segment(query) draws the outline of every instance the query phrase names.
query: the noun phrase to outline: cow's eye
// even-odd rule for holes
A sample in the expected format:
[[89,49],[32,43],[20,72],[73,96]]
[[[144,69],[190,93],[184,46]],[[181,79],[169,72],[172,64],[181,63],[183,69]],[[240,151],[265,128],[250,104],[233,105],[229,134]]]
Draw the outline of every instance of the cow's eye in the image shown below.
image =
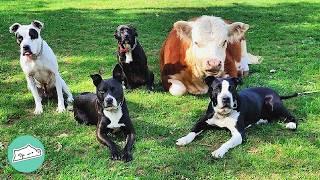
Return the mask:
[[223,43],[221,45],[221,47],[225,47],[227,43],[227,40],[223,41]]

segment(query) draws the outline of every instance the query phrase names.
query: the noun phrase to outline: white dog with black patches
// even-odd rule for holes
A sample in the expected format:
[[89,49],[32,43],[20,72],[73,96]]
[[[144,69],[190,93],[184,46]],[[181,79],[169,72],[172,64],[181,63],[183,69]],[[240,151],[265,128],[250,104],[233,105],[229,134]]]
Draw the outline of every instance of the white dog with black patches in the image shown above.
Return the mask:
[[20,64],[22,69],[25,74],[27,82],[28,87],[33,95],[35,103],[35,107],[34,114],[41,114],[43,111],[42,102],[41,104],[42,98],[49,97],[57,97],[58,101],[58,105],[57,110],[59,113],[65,111],[65,106],[64,102],[63,93],[67,94],[67,102],[73,102],[73,98],[68,87],[65,82],[60,75],[58,68],[57,58],[56,57],[52,50],[40,35],[40,33],[44,26],[42,22],[35,20],[31,24],[27,25],[22,25],[18,23],[14,23],[9,29],[10,33],[14,33],[16,37],[17,42],[20,47]]
[[210,76],[205,79],[209,88],[208,92],[211,100],[206,115],[198,121],[189,134],[177,140],[176,144],[180,146],[186,145],[194,140],[194,138],[202,132],[213,127],[220,128],[227,128],[231,133],[232,137],[219,148],[212,153],[212,156],[216,158],[222,158],[228,150],[235,147],[243,142],[246,128],[252,124],[268,123],[269,121],[276,120],[283,117],[287,129],[295,130],[297,127],[297,121],[284,106],[281,100],[297,96],[297,94],[289,96],[279,96],[274,90],[267,88],[251,88],[245,89],[237,93],[236,88],[241,81],[239,78],[217,78]]

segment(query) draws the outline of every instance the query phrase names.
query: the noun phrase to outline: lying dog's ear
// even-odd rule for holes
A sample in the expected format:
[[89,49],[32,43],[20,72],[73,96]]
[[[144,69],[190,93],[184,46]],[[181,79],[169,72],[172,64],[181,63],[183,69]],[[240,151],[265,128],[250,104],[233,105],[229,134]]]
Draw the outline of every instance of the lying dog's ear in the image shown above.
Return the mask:
[[113,72],[113,78],[119,81],[120,82],[122,82],[124,79],[125,78],[124,73],[122,67],[118,64],[114,67]]
[[12,24],[9,28],[9,32],[12,33],[16,33],[16,32],[21,25],[22,24],[17,23]]
[[42,22],[37,20],[33,20],[31,24],[35,27],[41,30],[42,29],[44,28],[44,23],[42,23]]
[[232,80],[236,85],[242,85],[243,81],[242,82],[242,78],[238,77],[238,78],[233,77]]
[[101,83],[102,79],[102,77],[98,74],[93,74],[95,75],[90,75],[91,79],[92,77],[93,83],[96,87]]
[[210,87],[212,83],[216,78],[213,76],[209,76],[205,78],[205,83]]

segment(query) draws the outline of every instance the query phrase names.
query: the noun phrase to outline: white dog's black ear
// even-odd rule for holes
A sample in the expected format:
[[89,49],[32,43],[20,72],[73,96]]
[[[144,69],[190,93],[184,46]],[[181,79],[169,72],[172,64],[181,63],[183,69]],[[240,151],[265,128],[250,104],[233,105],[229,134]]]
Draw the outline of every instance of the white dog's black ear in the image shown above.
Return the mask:
[[37,20],[33,20],[32,23],[33,26],[39,29],[43,29],[44,27],[44,23],[42,23],[42,22]]
[[92,77],[93,83],[96,87],[97,86],[101,83],[102,79],[102,77],[98,74],[93,74],[95,75],[90,75],[91,79]]
[[212,83],[216,78],[213,76],[209,76],[205,78],[205,83],[210,87]]
[[114,67],[113,72],[113,78],[119,81],[120,82],[122,82],[123,81],[125,77],[122,67],[118,64]]
[[12,33],[16,33],[16,32],[21,25],[22,24],[16,23],[15,23],[9,27],[9,32]]

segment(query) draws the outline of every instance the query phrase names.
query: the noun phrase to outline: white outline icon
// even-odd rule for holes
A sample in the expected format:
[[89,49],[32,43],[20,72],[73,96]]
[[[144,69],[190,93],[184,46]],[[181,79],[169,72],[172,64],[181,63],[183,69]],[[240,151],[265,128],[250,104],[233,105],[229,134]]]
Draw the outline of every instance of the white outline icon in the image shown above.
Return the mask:
[[12,163],[23,161],[40,157],[43,155],[43,152],[41,148],[37,148],[29,144],[27,144],[27,145],[18,149],[13,149],[13,156]]

